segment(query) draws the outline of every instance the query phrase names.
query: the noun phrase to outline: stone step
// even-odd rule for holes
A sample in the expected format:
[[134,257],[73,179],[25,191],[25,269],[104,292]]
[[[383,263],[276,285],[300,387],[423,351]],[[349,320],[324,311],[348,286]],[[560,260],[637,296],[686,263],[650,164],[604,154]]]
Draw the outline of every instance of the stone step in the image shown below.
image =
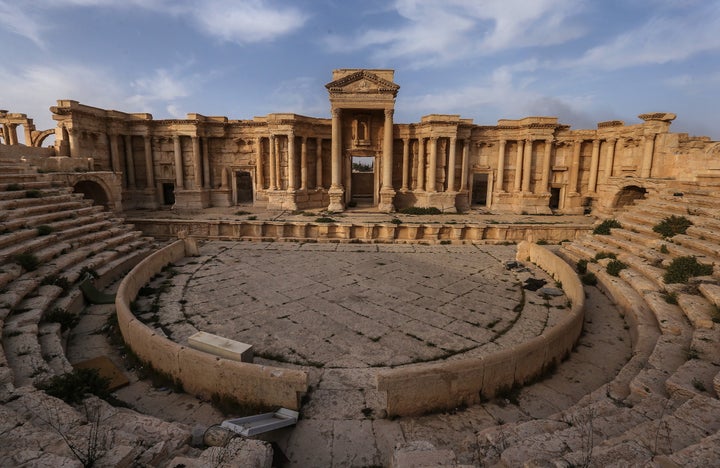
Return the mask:
[[720,260],[720,246],[716,243],[711,241],[699,239],[691,236],[678,234],[672,238],[675,243],[678,243],[684,247],[688,248],[706,255],[711,259],[715,261]]
[[58,212],[76,211],[82,208],[92,206],[92,201],[84,199],[75,199],[75,200],[58,203],[30,206],[13,210],[13,215],[18,218],[22,218],[51,213]]
[[55,375],[61,375],[67,373],[72,372],[73,368],[69,361],[67,360],[63,343],[64,342],[60,323],[46,323],[39,324],[38,331],[41,354]]
[[17,174],[8,174],[0,173],[0,186],[4,185],[21,184],[25,185],[33,182],[40,181],[44,178],[42,174],[35,173]]
[[69,194],[73,193],[71,187],[55,187],[48,183],[42,183],[41,185],[32,187],[24,187],[20,190],[6,191],[0,191],[0,201],[23,199],[27,198],[25,193],[29,190],[37,190],[42,191],[43,197],[51,195]]
[[697,286],[699,291],[706,299],[717,307],[720,307],[720,285],[709,283],[702,283]]
[[704,297],[700,295],[693,295],[680,292],[677,296],[677,302],[685,315],[695,328],[713,328],[713,317],[717,310],[716,306],[709,301]]
[[[55,194],[49,190],[47,191],[39,191],[42,195],[41,197],[31,198],[25,197],[6,200],[0,200],[0,210],[14,211],[31,207],[51,205],[50,204],[74,201],[82,198],[82,194],[69,193]],[[25,194],[29,191],[22,191],[21,193]]]
[[690,445],[680,450],[668,455],[663,455],[655,456],[653,460],[655,464],[661,467],[688,467],[692,466],[705,467],[710,467],[715,466],[720,458],[720,431],[702,439],[695,444]]
[[36,252],[44,248],[57,242],[57,235],[51,234],[52,235],[30,238],[0,250],[0,259],[5,263],[9,263],[14,262],[14,256],[27,252]]
[[720,243],[720,225],[716,226],[709,226],[706,222],[702,226],[696,225],[691,226],[687,229],[686,233],[687,235],[700,240],[707,240],[711,242]]
[[32,238],[37,237],[38,233],[36,229],[22,229],[15,231],[0,235],[0,249],[4,250],[12,246],[14,246],[27,240]]
[[[51,188],[57,185],[49,179],[36,176],[37,177],[28,177],[26,181],[22,181],[21,185],[20,190],[38,189],[42,189]],[[0,173],[0,191],[5,192],[15,192],[19,190],[8,190],[8,187],[12,185],[18,185],[18,184],[11,181],[4,181]]]
[[714,396],[714,392],[713,379],[717,374],[719,366],[702,359],[691,359],[682,364],[665,382],[666,388],[668,393],[674,395],[679,395],[684,398],[691,398],[697,395],[705,395]]
[[664,295],[658,292],[647,292],[643,297],[657,319],[661,332],[666,335],[685,336],[689,339],[692,334],[692,328],[687,321],[682,309],[676,305],[667,302]]
[[[646,246],[640,245],[626,239],[614,235],[612,236],[603,236],[602,242],[608,245],[614,246],[618,249],[632,254],[638,256],[642,256],[649,250]],[[618,230],[613,230],[614,232]]]
[[669,253],[670,253],[671,258],[666,258],[663,264],[669,264],[674,257],[692,256],[697,257],[698,261],[702,263],[713,263],[713,258],[708,256],[703,252],[698,251],[693,248],[682,245],[673,242],[669,242],[665,244]]
[[13,371],[15,388],[27,385],[33,386],[44,379],[53,375],[51,370],[43,358],[38,340],[38,323],[17,327],[11,326],[6,322],[3,332],[3,346],[9,366]]
[[81,219],[85,216],[103,212],[104,208],[100,206],[90,205],[89,205],[78,208],[54,211],[49,213],[43,213],[25,217],[24,219],[18,221],[23,226],[33,227],[44,224],[51,224],[62,220]]
[[649,248],[656,248],[662,242],[655,233],[641,232],[633,232],[630,227],[625,227],[622,229],[616,229],[612,231],[614,236],[622,238],[635,244]]
[[20,277],[11,283],[0,296],[0,308],[5,309],[13,309],[32,291],[39,287],[40,279],[25,275]]

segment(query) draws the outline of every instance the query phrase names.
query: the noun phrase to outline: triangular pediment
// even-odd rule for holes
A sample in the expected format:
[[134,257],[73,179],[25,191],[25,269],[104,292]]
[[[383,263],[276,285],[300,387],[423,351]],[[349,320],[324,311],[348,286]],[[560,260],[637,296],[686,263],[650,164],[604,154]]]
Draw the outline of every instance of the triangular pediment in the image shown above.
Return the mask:
[[325,87],[332,93],[390,93],[395,96],[400,87],[391,81],[386,80],[367,70],[360,70],[328,83]]

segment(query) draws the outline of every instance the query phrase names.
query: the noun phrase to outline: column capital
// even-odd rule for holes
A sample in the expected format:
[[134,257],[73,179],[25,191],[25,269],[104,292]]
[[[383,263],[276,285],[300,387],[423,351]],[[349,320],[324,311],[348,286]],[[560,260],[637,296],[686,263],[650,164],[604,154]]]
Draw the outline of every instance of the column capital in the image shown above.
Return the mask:
[[333,108],[332,107],[331,112],[332,117],[340,117],[342,112],[341,113],[342,109],[340,108]]
[[386,108],[385,110],[384,108],[384,114],[386,118],[390,118],[393,117],[394,113],[394,109],[390,108]]
[[617,143],[615,142],[619,139],[615,137],[610,137],[612,138],[608,138],[605,140],[609,143]]
[[289,130],[287,134],[288,139],[289,138],[293,138],[295,137],[295,133],[294,130]]

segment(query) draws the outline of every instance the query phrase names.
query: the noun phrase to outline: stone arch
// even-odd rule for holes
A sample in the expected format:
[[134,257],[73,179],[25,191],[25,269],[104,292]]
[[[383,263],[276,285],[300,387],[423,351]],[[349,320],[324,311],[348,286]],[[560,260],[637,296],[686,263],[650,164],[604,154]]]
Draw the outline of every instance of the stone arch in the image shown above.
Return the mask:
[[613,200],[612,208],[621,208],[628,205],[632,205],[637,200],[646,198],[648,192],[646,188],[636,185],[629,185],[625,186],[617,192]]
[[49,129],[38,133],[34,138],[32,142],[32,146],[37,147],[42,147],[42,145],[46,138],[50,137],[55,135],[55,129]]
[[78,180],[73,186],[73,193],[82,193],[85,199],[92,199],[96,205],[104,206],[107,209],[111,209],[110,200],[108,193],[102,185],[96,181],[92,180]]

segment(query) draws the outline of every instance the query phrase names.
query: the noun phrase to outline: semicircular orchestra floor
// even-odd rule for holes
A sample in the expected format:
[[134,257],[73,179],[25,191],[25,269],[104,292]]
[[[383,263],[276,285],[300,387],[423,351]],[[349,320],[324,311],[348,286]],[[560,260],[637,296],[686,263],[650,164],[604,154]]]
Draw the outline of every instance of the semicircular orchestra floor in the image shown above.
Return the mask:
[[253,345],[257,362],[278,365],[296,365],[325,368],[354,368],[394,366],[483,355],[520,343],[540,334],[568,312],[566,295],[552,296],[522,288],[528,278],[545,280],[548,287],[555,288],[555,283],[546,273],[531,264],[509,269],[505,263],[514,260],[516,246],[453,245],[217,242],[202,244],[200,257],[183,259],[155,280],[147,290],[160,290],[159,299],[141,295],[138,302],[142,318],[161,328],[173,340],[183,344],[192,333],[202,330]]

